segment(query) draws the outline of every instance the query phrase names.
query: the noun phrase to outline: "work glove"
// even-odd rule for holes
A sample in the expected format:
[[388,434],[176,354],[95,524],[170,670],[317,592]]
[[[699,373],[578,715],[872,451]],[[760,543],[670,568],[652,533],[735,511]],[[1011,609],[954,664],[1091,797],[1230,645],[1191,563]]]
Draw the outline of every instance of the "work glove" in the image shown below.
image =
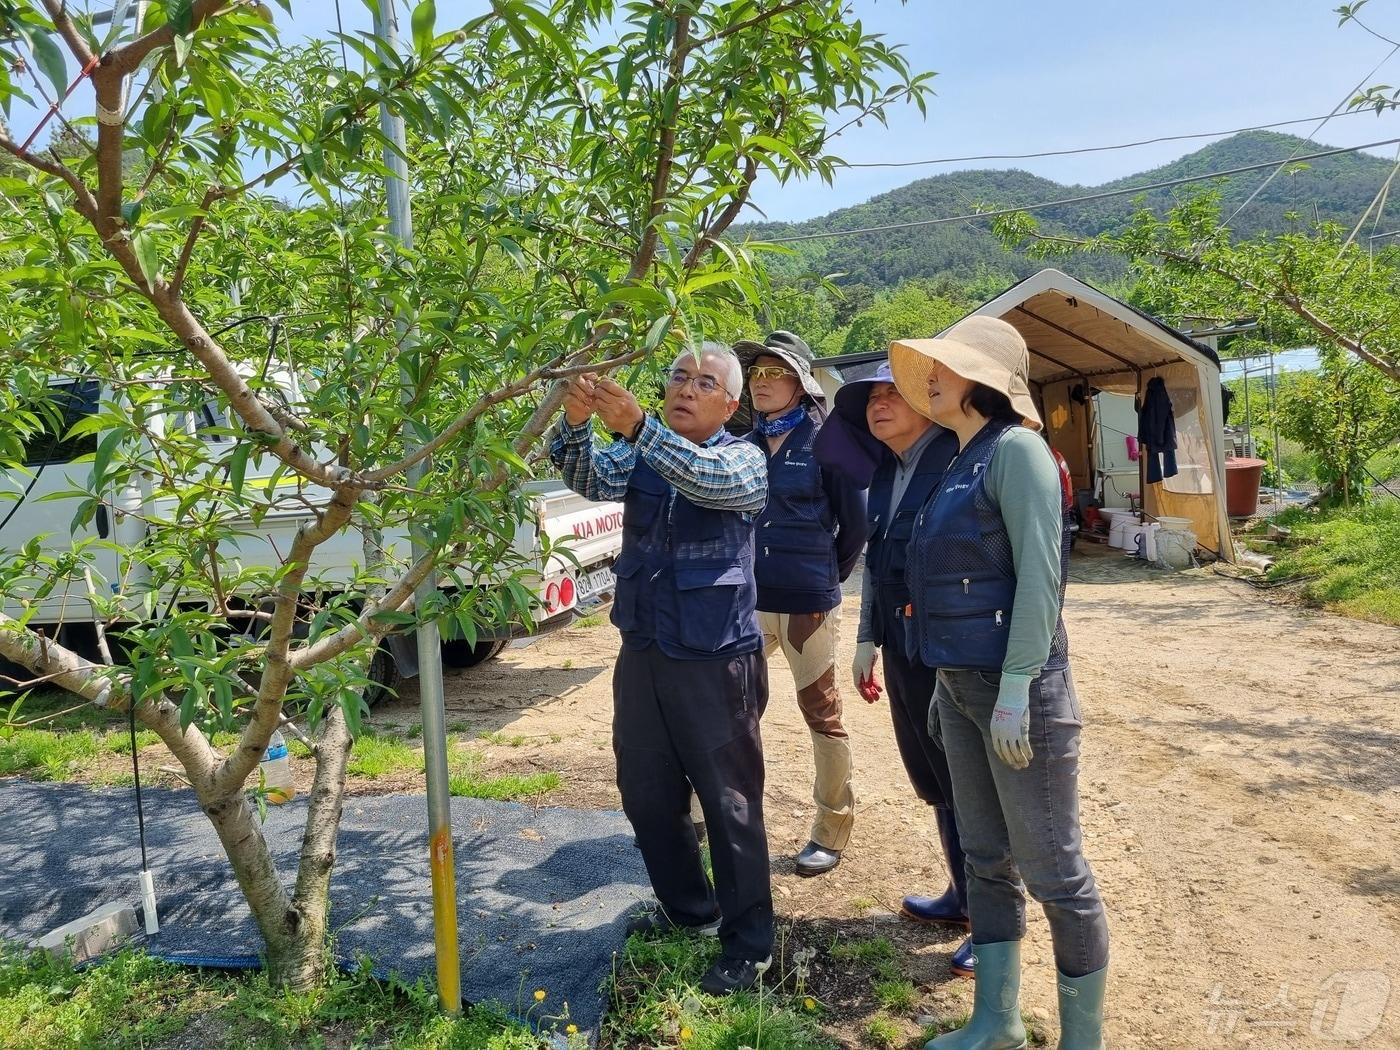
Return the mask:
[[1032,759],[1029,728],[1029,691],[1034,676],[1003,673],[1000,678],[997,702],[992,712],[990,726],[993,747],[998,757],[1013,769],[1025,769]]
[[852,668],[853,683],[858,693],[869,703],[875,703],[880,697],[881,688],[874,676],[874,667],[878,651],[877,645],[872,641],[858,641]]

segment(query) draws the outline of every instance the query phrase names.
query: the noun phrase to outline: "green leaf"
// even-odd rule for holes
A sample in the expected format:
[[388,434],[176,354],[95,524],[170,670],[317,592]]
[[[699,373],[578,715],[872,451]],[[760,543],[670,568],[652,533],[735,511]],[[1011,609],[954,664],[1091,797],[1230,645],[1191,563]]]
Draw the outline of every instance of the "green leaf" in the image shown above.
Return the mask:
[[57,95],[61,96],[67,91],[68,79],[64,55],[52,38],[43,32],[37,32],[32,36],[31,43],[37,65],[51,83]]
[[181,68],[185,65],[193,45],[193,35],[176,35],[173,40],[174,57],[176,68]]
[[117,448],[125,436],[125,432],[121,430],[113,430],[104,436],[97,448],[94,458],[92,472],[95,486],[101,486],[108,467]]
[[415,49],[422,55],[428,54],[432,47],[433,33],[436,17],[435,5],[434,0],[422,0],[414,8],[411,18],[412,35]]
[[644,340],[644,349],[651,351],[658,347],[670,331],[673,323],[673,317],[668,314],[658,318],[651,326]]
[[251,442],[242,442],[235,449],[229,459],[229,479],[231,490],[236,498],[241,497],[247,465],[252,446]]
[[130,243],[140,269],[149,287],[154,288],[160,276],[160,261],[154,237],[148,229],[137,230],[131,238]]

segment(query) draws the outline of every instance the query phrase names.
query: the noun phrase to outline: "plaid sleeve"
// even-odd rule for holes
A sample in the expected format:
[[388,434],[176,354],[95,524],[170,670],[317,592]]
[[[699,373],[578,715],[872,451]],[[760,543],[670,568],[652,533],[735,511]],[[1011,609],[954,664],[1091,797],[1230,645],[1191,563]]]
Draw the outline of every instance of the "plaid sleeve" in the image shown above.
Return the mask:
[[550,451],[551,462],[559,469],[566,485],[576,493],[594,501],[621,500],[625,494],[630,476],[636,461],[636,448],[624,441],[616,441],[601,448],[595,447],[591,420],[575,427],[561,417]]
[[710,446],[696,445],[668,428],[652,417],[648,417],[635,444],[635,449],[657,473],[697,506],[757,514],[767,502],[767,470],[765,457],[758,447],[746,441]]

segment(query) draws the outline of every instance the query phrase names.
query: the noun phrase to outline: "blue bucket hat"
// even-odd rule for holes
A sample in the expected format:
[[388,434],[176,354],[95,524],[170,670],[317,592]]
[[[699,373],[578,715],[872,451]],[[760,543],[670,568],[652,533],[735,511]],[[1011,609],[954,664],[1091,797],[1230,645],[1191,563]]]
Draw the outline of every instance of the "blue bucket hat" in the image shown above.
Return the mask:
[[871,434],[866,417],[866,407],[873,384],[895,382],[888,361],[883,361],[871,376],[846,381],[837,392],[833,400],[833,413],[824,423],[813,446],[816,457],[823,466],[839,472],[861,487],[868,487],[881,460],[889,454],[884,444]]

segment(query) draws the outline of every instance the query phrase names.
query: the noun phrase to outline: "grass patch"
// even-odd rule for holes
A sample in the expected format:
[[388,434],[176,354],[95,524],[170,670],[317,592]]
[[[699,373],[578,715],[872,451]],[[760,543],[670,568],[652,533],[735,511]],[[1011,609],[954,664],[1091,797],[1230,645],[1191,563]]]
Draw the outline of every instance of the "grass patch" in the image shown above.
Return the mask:
[[602,1044],[617,1047],[650,1046],[682,1046],[687,1050],[738,1050],[742,1047],[760,1047],[766,1050],[836,1050],[833,1041],[823,1034],[812,1012],[783,984],[784,975],[771,970],[757,990],[716,999],[698,992],[698,981],[720,953],[716,940],[679,934],[653,941],[631,938],[615,963],[607,990],[611,1007],[603,1023]]
[[346,770],[350,776],[371,779],[401,774],[421,773],[424,768],[422,751],[396,736],[387,735],[365,734],[356,739]]
[[860,896],[852,898],[850,902],[851,906],[859,916],[863,916],[870,911],[876,908],[879,903],[875,898],[867,896]]
[[[367,972],[334,975],[324,987],[297,994],[270,986],[263,975],[198,971],[158,961],[136,951],[124,951],[81,973],[38,954],[26,955],[0,945],[0,1048],[38,1050],[135,1050],[164,1045],[197,1046],[211,1050],[271,1050],[286,1047],[393,1047],[397,1050],[543,1050],[548,1044],[496,1006],[478,1006],[456,1022],[437,1013],[435,998],[425,985],[375,981]],[[568,1045],[582,1049],[583,1041],[575,1034]]]
[[506,746],[517,748],[523,746],[527,741],[527,737],[519,734],[508,736],[498,731],[496,732],[482,732],[478,735],[478,739],[499,746]]
[[907,1012],[913,1008],[917,999],[913,982],[904,978],[877,980],[873,987],[876,999],[884,1009],[899,1012]]
[[896,949],[888,937],[882,937],[854,940],[835,944],[829,949],[829,954],[833,960],[845,963],[852,963],[875,967],[881,964],[892,964],[896,958]]
[[595,628],[604,625],[607,621],[606,617],[598,614],[586,615],[575,620],[573,626],[584,628]]
[[72,779],[87,768],[100,752],[99,738],[90,730],[62,732],[34,728],[14,731],[0,740],[0,775],[23,773],[36,779],[60,781]]
[[518,801],[536,798],[559,788],[562,782],[560,775],[554,771],[532,774],[506,774],[499,776],[489,776],[483,771],[481,757],[471,752],[460,751],[451,758],[450,794],[454,796],[503,801]]
[[867,1022],[862,1032],[862,1040],[872,1046],[890,1049],[901,1043],[903,1033],[898,1023],[883,1013],[878,1013]]
[[1278,524],[1292,530],[1290,544],[1270,550],[1276,561],[1268,576],[1274,580],[1310,575],[1301,592],[1304,599],[1344,615],[1400,626],[1400,500],[1387,500],[1350,511],[1313,512],[1294,508],[1279,516]]

